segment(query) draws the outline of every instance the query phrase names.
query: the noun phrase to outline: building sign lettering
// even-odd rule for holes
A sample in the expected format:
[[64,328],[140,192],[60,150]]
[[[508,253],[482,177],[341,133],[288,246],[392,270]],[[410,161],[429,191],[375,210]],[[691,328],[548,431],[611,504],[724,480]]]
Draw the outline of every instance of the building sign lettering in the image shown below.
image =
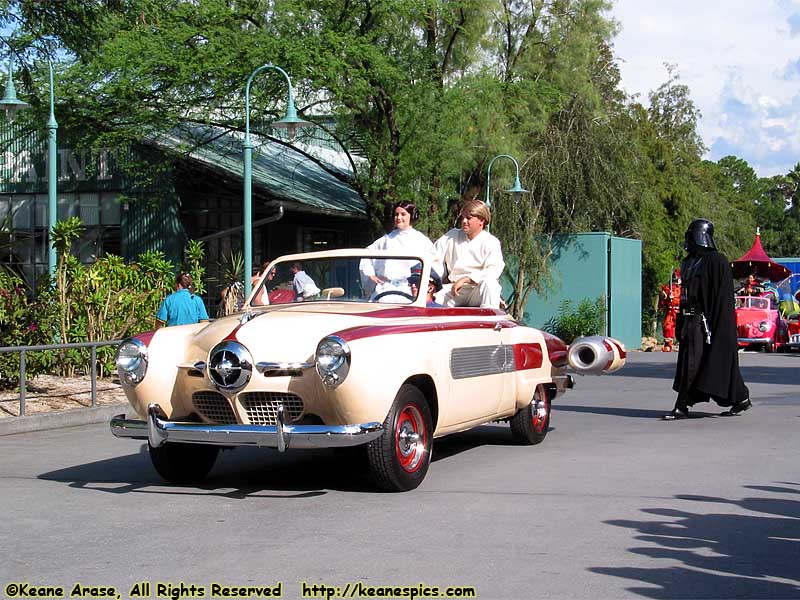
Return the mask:
[[[72,181],[107,181],[112,179],[111,159],[113,155],[113,149],[107,148],[103,148],[91,154],[85,150],[58,149],[59,170],[58,177],[59,182]],[[0,152],[0,183],[13,184],[27,183],[32,184],[42,181],[47,181],[47,168],[48,156],[42,156],[38,171],[34,159],[29,150]]]

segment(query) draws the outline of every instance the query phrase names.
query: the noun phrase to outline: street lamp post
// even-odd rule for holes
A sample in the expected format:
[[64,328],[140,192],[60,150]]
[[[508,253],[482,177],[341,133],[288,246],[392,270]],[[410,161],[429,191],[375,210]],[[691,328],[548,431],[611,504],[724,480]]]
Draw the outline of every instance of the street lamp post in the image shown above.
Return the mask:
[[252,262],[252,155],[254,146],[250,134],[250,89],[253,78],[262,71],[270,69],[280,72],[286,79],[288,86],[288,90],[286,114],[283,118],[273,123],[272,127],[286,128],[290,139],[293,139],[297,128],[308,126],[314,124],[298,117],[296,112],[291,81],[287,73],[277,65],[267,64],[257,68],[251,73],[246,82],[245,95],[246,106],[245,111],[245,134],[243,143],[244,163],[243,183],[244,191],[244,205],[243,209],[244,231],[243,249],[244,259],[244,292],[245,298],[249,297],[251,290]]
[[52,237],[57,220],[57,131],[58,125],[55,118],[54,109],[54,81],[52,64],[48,59],[49,73],[49,87],[50,91],[49,106],[49,116],[47,124],[48,134],[48,268],[51,280],[55,282],[57,256]]
[[503,154],[493,157],[489,163],[487,170],[486,195],[486,202],[487,209],[490,205],[490,201],[491,197],[490,192],[490,177],[492,164],[499,158],[505,158],[510,159],[514,163],[516,171],[514,185],[505,192],[512,193],[527,193],[528,191],[521,186],[519,175],[519,166],[516,160],[512,156]]
[[[50,276],[54,280],[56,267],[56,251],[53,244],[52,233],[57,220],[57,124],[54,113],[54,79],[52,62],[48,60],[49,74],[49,118],[47,123],[48,135],[48,233],[47,237],[48,249],[48,269]],[[13,78],[12,62],[9,58],[8,77],[4,96],[0,103],[10,119],[14,117],[17,110],[30,106],[17,98]]]

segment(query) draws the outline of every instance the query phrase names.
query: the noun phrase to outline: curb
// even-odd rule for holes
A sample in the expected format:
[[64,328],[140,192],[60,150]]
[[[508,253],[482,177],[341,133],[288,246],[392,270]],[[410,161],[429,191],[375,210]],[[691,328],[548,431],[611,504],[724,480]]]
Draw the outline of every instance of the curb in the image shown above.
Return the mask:
[[91,424],[107,422],[114,416],[126,412],[127,404],[117,404],[99,407],[76,409],[19,417],[9,417],[0,419],[0,436],[9,435]]

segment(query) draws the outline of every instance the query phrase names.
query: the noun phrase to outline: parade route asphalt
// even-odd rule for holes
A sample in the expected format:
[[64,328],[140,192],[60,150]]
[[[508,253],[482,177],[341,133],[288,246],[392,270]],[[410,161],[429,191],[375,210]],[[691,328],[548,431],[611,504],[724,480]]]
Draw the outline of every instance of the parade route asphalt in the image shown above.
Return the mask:
[[742,416],[726,418],[715,404],[698,406],[689,420],[665,423],[658,418],[672,408],[675,354],[632,352],[624,370],[606,377],[577,377],[577,387],[555,401],[550,433],[539,447],[513,446],[508,424],[494,424],[436,441],[430,473],[418,490],[400,494],[374,493],[353,458],[330,451],[276,451],[245,448],[223,453],[206,483],[197,487],[167,486],[153,471],[143,442],[114,439],[105,423],[0,436],[0,499],[4,556],[0,563],[0,584],[8,597],[8,585],[63,586],[68,598],[75,583],[113,588],[124,599],[150,582],[147,598],[180,596],[180,581],[211,598],[212,585],[255,588],[261,596],[281,582],[282,598],[302,598],[303,585],[340,586],[339,592],[400,585],[418,592],[432,586],[474,587],[476,598],[800,598],[800,355],[742,353],[739,361],[755,407]]

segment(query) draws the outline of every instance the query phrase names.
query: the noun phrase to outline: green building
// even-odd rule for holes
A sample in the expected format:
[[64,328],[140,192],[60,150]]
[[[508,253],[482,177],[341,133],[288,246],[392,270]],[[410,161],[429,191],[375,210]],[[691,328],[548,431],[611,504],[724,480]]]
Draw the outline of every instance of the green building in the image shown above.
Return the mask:
[[[107,252],[132,260],[146,250],[160,250],[175,263],[180,262],[188,238],[206,242],[208,298],[215,298],[223,285],[215,264],[226,255],[242,249],[243,197],[242,135],[210,127],[187,126],[142,143],[137,148],[85,150],[69,142],[70,136],[60,133],[58,153],[58,221],[77,215],[86,228],[73,252],[86,263]],[[253,266],[284,253],[364,245],[366,206],[356,191],[334,174],[345,173],[341,156],[320,131],[295,147],[257,139],[253,163]],[[11,243],[0,260],[15,265],[34,289],[47,270],[47,162],[46,140],[23,134],[6,123],[0,134],[0,219],[10,231]],[[134,161],[148,166],[134,171],[125,167]],[[306,156],[316,156],[323,166]]]

